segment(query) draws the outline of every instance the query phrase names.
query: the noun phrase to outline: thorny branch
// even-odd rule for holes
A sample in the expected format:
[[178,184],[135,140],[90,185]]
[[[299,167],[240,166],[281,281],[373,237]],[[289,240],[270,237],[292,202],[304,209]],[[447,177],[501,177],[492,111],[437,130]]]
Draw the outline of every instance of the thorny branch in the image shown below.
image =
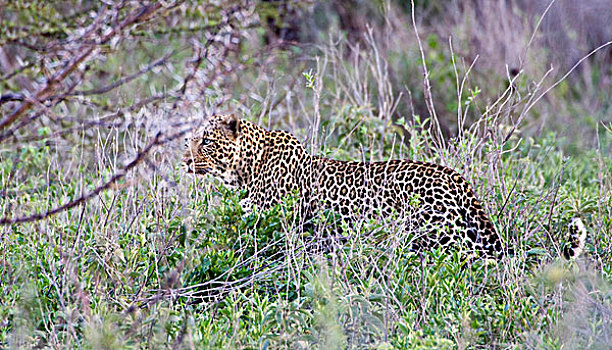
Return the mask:
[[[118,41],[125,42],[132,38],[135,26],[157,16],[162,6],[159,2],[141,6],[123,17],[119,15],[129,8],[117,5],[110,10],[106,6],[100,9],[92,23],[81,30],[79,36],[62,41],[65,47],[56,43],[42,44],[46,49],[36,53],[35,61],[41,70],[33,72],[46,75],[46,79],[31,80],[35,89],[22,87],[22,91],[12,91],[0,96],[0,105],[10,108],[16,102],[22,102],[0,122],[0,143],[14,136],[16,143],[6,145],[12,147],[42,140],[53,144],[54,140],[72,141],[70,134],[77,140],[90,130],[116,130],[121,133],[133,130],[140,133],[147,128],[148,119],[131,119],[130,114],[155,104],[161,107],[172,120],[165,120],[163,131],[156,136],[138,152],[134,159],[92,190],[69,202],[36,214],[25,214],[12,213],[0,219],[0,225],[20,224],[44,219],[81,205],[105,191],[111,189],[133,169],[148,162],[153,149],[181,137],[186,133],[189,122],[182,119],[180,100],[189,103],[187,97],[206,98],[205,90],[245,67],[242,56],[237,60],[227,55],[237,52],[244,28],[249,28],[253,22],[248,18],[249,9],[237,6],[221,11],[223,18],[204,35],[205,39],[201,43],[196,36],[189,41],[194,51],[193,56],[184,60],[185,72],[177,70],[173,57],[190,46],[168,47],[164,56],[152,60],[129,75],[123,75],[104,85],[86,90],[76,90],[82,82],[103,80],[94,74],[105,74],[104,69],[94,70],[84,66],[85,62],[106,59],[108,51],[105,47]],[[121,105],[111,99],[111,103],[92,100],[89,96],[102,95],[153,71],[159,66],[166,66],[165,72],[181,83],[169,90],[150,94],[135,94],[136,101]],[[32,64],[24,64],[18,61],[0,66],[7,78],[27,78],[18,74],[27,68],[13,68],[17,66],[31,68]],[[58,57],[62,57],[55,74],[46,73]],[[64,101],[75,108],[77,115],[70,115],[71,109],[63,109]],[[18,192],[5,188],[0,194],[5,197]],[[159,22],[151,22],[141,30],[146,31],[154,28]],[[87,121],[78,111],[83,111],[94,116]],[[37,81],[44,85],[34,93],[28,92],[36,89]],[[47,127],[47,131],[41,134],[40,127]],[[101,116],[97,116],[101,111],[111,112]],[[14,169],[8,173],[12,181]],[[105,23],[112,23],[111,27],[105,27]],[[38,122],[37,126],[25,127]]]
[[[58,85],[72,73],[81,64],[86,61],[89,57],[99,46],[88,43],[83,43],[79,49],[80,54],[65,64],[64,67],[49,78],[45,86],[33,95],[33,97],[25,100],[11,113],[0,122],[0,130],[5,129],[18,119],[37,102],[45,100],[54,93]],[[144,5],[127,16],[122,22],[100,38],[97,42],[98,45],[105,44],[108,42],[127,27],[144,21],[151,17],[154,13],[162,7],[162,2],[157,2],[150,5]],[[83,38],[89,35],[90,31],[88,31]],[[96,26],[101,25],[98,22]]]
[[186,135],[187,130],[184,130],[179,132],[165,136],[163,132],[159,132],[148,145],[145,146],[143,150],[138,153],[134,159],[118,171],[107,181],[90,192],[78,198],[58,207],[43,213],[35,214],[28,216],[15,218],[5,217],[0,220],[0,225],[5,225],[16,224],[35,221],[47,218],[61,212],[83,204],[100,193],[110,188],[120,180],[127,175],[127,173],[142,162],[153,148]]
[[156,60],[147,66],[132,74],[124,77],[106,86],[94,89],[87,90],[81,91],[76,91],[59,96],[51,96],[50,99],[62,98],[70,96],[87,96],[92,95],[103,94],[108,92],[137,78],[150,71],[154,68],[161,65],[165,64],[169,59],[172,56],[177,52],[175,51],[171,51],[162,57]]

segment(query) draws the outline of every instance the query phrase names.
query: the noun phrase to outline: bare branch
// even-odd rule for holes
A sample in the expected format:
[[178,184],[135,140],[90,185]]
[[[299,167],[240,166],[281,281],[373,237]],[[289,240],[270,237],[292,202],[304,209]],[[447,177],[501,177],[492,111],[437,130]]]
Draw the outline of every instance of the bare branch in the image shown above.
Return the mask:
[[100,88],[81,91],[77,91],[65,94],[61,96],[53,96],[49,99],[61,98],[71,96],[83,96],[103,94],[112,90],[135,79],[144,74],[150,71],[154,68],[158,66],[162,65],[166,63],[170,57],[176,53],[176,51],[171,51],[162,57],[136,72],[128,76],[126,76],[106,86]]
[[0,96],[0,105],[1,105],[8,102],[19,101],[23,101],[25,98],[23,94],[19,93],[9,93],[1,95]]
[[[85,62],[97,47],[89,44],[83,44],[78,51],[81,52],[77,57],[66,63],[62,69],[48,79],[47,83],[44,87],[34,94],[33,99],[27,99],[9,115],[0,122],[0,130],[4,129],[10,125],[24,114],[28,110],[33,106],[35,101],[43,101],[55,92],[56,87],[82,63]],[[146,5],[142,6],[137,10],[128,15],[122,22],[99,40],[97,44],[102,44],[106,43],[129,26],[146,20],[152,16],[162,6],[162,2],[156,2],[150,5]]]
[[424,50],[422,44],[418,30],[415,17],[414,0],[411,0],[411,8],[412,22],[415,34],[419,48],[419,52],[420,52],[424,77],[423,78],[426,105],[431,118],[431,122],[436,126],[436,133],[435,135],[437,140],[436,144],[443,149],[445,143],[438,117],[436,113],[431,90],[431,85],[429,79],[429,73],[426,62]]
[[170,141],[181,137],[186,134],[187,131],[181,131],[165,137],[162,132],[159,132],[147,146],[145,146],[143,150],[139,152],[133,160],[113,175],[108,181],[94,189],[94,190],[76,199],[58,207],[45,212],[46,213],[34,214],[29,216],[13,218],[7,217],[0,219],[0,225],[5,225],[16,224],[35,221],[44,219],[61,212],[83,204],[100,193],[110,188],[118,181],[127,175],[127,173],[143,161],[151,150],[155,147],[166,143]]
[[4,82],[10,79],[16,75],[34,66],[34,65],[33,61],[22,66],[16,68],[11,71],[6,73],[5,75],[0,78],[0,81]]

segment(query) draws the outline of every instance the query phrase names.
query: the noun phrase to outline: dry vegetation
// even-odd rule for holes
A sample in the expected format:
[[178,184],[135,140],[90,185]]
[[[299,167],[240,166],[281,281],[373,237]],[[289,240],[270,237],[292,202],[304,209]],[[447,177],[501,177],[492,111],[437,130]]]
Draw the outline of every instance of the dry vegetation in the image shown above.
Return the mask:
[[[18,1],[0,5],[0,347],[103,348],[222,348],[355,349],[608,348],[612,341],[611,248],[612,94],[609,10],[596,0],[572,8],[568,2],[488,1],[341,1],[245,2],[220,0],[209,2],[70,2]],[[389,225],[372,222],[349,231],[341,242],[324,234],[334,217],[321,219],[319,228],[303,233],[294,223],[291,201],[268,212],[245,214],[238,204],[243,193],[229,191],[211,179],[190,177],[179,169],[184,136],[208,114],[230,109],[264,126],[293,131],[313,152],[340,159],[413,158],[451,166],[469,179],[506,242],[517,254],[495,263],[465,261],[457,251],[434,251],[416,254],[407,248],[408,237]],[[590,228],[586,256],[569,263],[560,258],[568,221],[580,216]],[[587,27],[558,29],[550,23],[569,12],[597,27],[596,35]]]

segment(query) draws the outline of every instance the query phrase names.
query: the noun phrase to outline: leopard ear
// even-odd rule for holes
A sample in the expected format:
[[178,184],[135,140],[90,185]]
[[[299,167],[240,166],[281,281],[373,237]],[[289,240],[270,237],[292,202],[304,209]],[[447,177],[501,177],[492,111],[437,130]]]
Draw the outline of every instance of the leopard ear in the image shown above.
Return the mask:
[[237,138],[240,132],[240,120],[233,114],[227,114],[229,115],[224,115],[222,118],[222,123],[227,132],[234,138]]

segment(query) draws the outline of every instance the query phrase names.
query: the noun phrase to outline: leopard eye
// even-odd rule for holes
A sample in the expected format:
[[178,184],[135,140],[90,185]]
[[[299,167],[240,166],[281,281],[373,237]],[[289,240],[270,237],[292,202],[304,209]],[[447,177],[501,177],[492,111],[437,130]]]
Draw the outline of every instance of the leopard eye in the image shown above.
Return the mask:
[[212,140],[207,138],[203,138],[202,142],[200,143],[204,146],[211,144],[214,141]]

